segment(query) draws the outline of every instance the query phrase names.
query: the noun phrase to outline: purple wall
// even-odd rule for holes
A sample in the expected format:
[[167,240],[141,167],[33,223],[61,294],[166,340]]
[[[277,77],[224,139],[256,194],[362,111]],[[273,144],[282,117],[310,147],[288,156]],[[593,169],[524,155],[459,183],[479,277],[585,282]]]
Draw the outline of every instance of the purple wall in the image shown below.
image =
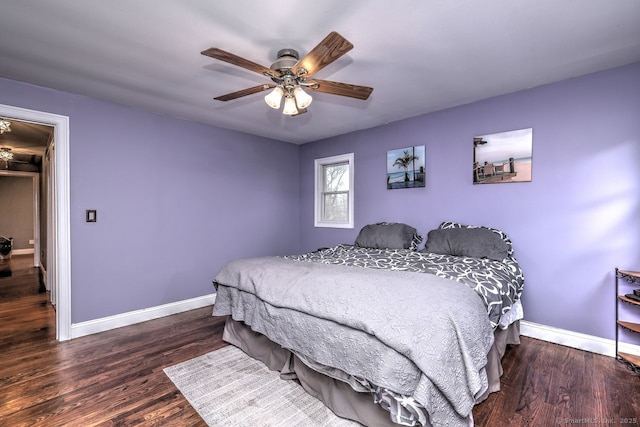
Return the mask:
[[[521,263],[527,280],[523,300],[526,320],[542,324],[607,338],[614,337],[614,267],[640,270],[640,90],[640,63],[547,85],[305,145],[301,147],[301,239],[303,251],[343,243],[352,243],[363,225],[381,221],[405,222],[414,226],[424,235],[444,220],[500,228],[509,234],[514,243],[516,257]],[[524,128],[533,127],[533,160],[532,183],[472,185],[473,136]],[[351,230],[313,228],[313,159],[348,152],[355,152],[355,228]],[[386,190],[386,150],[426,144],[426,188]]]
[[[527,279],[524,301],[526,320],[612,339],[614,331],[613,267],[640,269],[640,63],[548,85],[297,147],[293,145],[189,122],[0,78],[0,103],[70,116],[72,288],[72,323],[76,323],[212,293],[211,279],[225,262],[234,258],[291,253],[344,242],[352,243],[362,225],[385,220],[405,222],[416,226],[424,235],[445,219],[500,228],[510,234]],[[533,182],[473,186],[470,169],[473,159],[472,136],[527,127],[533,127]],[[313,159],[348,152],[355,152],[355,230],[313,228]],[[387,150],[423,144],[427,147],[427,187],[422,189],[386,190],[385,157]],[[85,209],[98,209],[98,223],[90,224],[84,222]]]
[[[296,178],[299,173],[299,146],[194,123],[0,78],[0,103],[70,116],[70,157],[72,292],[72,322],[75,323],[206,295],[213,292],[211,280],[226,261],[242,257],[293,253],[299,251],[299,184]],[[97,209],[98,223],[84,223],[85,209]]]

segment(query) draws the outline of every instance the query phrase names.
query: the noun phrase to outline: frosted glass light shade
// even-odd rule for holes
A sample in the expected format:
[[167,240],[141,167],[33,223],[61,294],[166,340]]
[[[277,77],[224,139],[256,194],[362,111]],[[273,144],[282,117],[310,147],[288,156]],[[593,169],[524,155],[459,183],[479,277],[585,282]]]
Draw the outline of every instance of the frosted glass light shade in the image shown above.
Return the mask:
[[276,87],[272,92],[265,96],[265,101],[270,107],[275,109],[279,109],[281,104],[281,100],[284,93],[282,88],[280,86],[276,86]]
[[285,97],[285,102],[283,110],[283,114],[288,115],[293,115],[298,113],[298,111],[296,105],[295,98],[292,96],[289,96]]
[[13,159],[13,154],[9,148],[2,147],[1,149],[0,147],[0,160],[2,160],[6,162]]
[[7,120],[1,119],[0,120],[0,134],[2,134],[5,132],[11,132],[11,127],[10,129],[11,122]]
[[300,108],[306,108],[310,105],[312,101],[312,97],[308,94],[300,87],[296,87],[293,92],[296,99],[297,106]]

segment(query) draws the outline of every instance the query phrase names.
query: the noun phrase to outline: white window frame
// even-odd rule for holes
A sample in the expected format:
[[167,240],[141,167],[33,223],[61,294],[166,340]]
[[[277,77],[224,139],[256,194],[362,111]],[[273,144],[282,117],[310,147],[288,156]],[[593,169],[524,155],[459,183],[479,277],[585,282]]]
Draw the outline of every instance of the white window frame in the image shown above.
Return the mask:
[[[315,163],[314,212],[314,227],[344,228],[354,228],[354,152],[345,154],[317,159],[315,159]],[[349,168],[348,210],[348,221],[331,221],[322,219],[323,203],[324,176],[323,174],[324,166],[332,165],[342,163],[347,163]]]

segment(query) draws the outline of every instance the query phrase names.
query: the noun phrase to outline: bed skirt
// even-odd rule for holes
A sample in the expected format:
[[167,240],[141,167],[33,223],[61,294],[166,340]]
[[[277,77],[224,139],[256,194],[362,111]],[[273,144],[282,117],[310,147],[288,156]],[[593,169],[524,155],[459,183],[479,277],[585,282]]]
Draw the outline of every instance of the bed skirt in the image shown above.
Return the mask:
[[[248,326],[229,317],[226,322],[223,335],[223,340],[242,349],[247,354],[261,361],[272,370],[279,371],[284,378],[297,378],[307,392],[320,400],[338,416],[356,421],[366,426],[396,427],[399,425],[392,422],[387,411],[380,406],[374,403],[371,393],[360,393],[355,391],[346,383],[317,372],[310,368],[295,355],[288,350],[273,342],[265,336],[254,331]],[[489,394],[500,390],[500,378],[503,372],[501,363],[507,344],[519,344],[519,321],[515,321],[506,329],[496,329],[494,343],[489,352],[486,369],[489,383],[487,391],[477,399],[476,403],[485,400]]]

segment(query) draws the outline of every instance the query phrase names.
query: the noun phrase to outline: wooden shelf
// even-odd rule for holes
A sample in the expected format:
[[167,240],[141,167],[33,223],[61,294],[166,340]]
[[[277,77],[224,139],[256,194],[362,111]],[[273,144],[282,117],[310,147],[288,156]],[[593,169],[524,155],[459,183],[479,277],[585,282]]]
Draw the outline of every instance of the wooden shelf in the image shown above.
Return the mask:
[[640,367],[640,356],[621,352],[618,352],[618,356],[627,362]]
[[616,281],[619,278],[623,280],[628,284],[635,287],[640,286],[640,272],[628,270],[616,270],[617,272],[616,277]]
[[[618,351],[620,342],[619,328],[623,328],[635,333],[640,333],[640,323],[623,320],[619,320],[619,308],[620,302],[624,302],[634,306],[635,314],[632,320],[638,320],[638,307],[640,307],[640,301],[626,296],[629,289],[633,288],[636,293],[636,288],[640,289],[640,272],[628,270],[620,270],[616,267],[615,272],[615,283],[616,305],[615,310],[616,322],[615,339],[616,355],[619,360],[625,362],[634,373],[640,375],[640,355],[631,354]],[[627,282],[622,286],[622,290],[620,286],[622,282]],[[629,312],[626,314],[632,316]]]
[[635,300],[627,297],[624,295],[618,295],[618,299],[619,299],[622,301],[635,305],[640,305],[640,301]]
[[618,273],[624,276],[634,277],[635,278],[640,279],[640,272],[625,270],[618,270]]
[[626,321],[619,320],[618,319],[617,324],[631,331],[635,332],[640,333],[640,324]]

